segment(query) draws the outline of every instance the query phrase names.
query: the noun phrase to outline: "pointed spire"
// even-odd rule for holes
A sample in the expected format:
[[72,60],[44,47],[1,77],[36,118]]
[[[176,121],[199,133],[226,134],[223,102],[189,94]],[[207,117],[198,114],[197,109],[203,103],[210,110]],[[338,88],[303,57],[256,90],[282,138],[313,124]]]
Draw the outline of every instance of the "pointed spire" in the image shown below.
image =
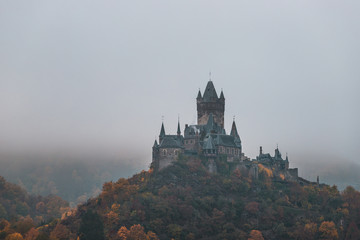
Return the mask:
[[222,88],[221,90],[220,99],[225,99],[224,96]]
[[200,89],[199,89],[197,97],[197,98],[199,101],[202,97]]
[[180,125],[179,119],[178,117],[178,121],[177,134],[179,136],[181,134]]
[[212,101],[216,101],[218,99],[218,95],[217,94],[214,86],[212,81],[211,80],[209,81],[208,82],[204,92],[203,99],[206,102]]
[[230,135],[231,135],[235,137],[239,137],[235,121],[235,119],[233,119],[233,121]]
[[164,124],[162,121],[162,124],[160,134],[161,137],[165,136],[165,133]]
[[275,158],[281,159],[281,154],[278,148],[278,144],[277,147],[275,150]]
[[157,140],[155,140],[154,143],[153,147],[156,148],[158,145]]

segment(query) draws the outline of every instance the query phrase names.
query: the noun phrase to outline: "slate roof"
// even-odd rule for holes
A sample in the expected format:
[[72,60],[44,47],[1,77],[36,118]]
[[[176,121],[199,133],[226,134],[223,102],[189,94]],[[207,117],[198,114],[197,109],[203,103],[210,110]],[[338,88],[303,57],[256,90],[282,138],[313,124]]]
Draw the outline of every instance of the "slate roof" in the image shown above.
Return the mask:
[[183,138],[182,136],[174,135],[165,135],[162,140],[160,144],[159,145],[160,148],[183,148]]
[[221,134],[210,134],[210,135],[212,138],[215,145],[217,145],[229,147],[238,147],[236,148],[240,147],[235,144],[235,140],[233,136]]
[[162,123],[160,134],[160,136],[165,136],[164,124]]
[[222,92],[221,90],[220,99],[226,99],[224,97],[223,90]]
[[202,97],[200,89],[199,89],[197,97],[197,99],[201,99]]
[[208,82],[204,92],[203,99],[206,102],[210,102],[218,100],[218,97],[214,86],[212,81],[211,80],[209,81]]

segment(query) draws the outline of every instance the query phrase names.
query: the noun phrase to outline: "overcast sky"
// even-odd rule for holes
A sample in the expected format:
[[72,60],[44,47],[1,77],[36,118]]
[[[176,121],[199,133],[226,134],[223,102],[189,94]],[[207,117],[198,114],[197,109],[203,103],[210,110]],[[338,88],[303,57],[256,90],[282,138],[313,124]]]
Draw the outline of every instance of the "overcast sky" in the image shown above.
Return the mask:
[[196,122],[196,98],[199,87],[203,93],[211,71],[214,84],[219,95],[222,87],[226,98],[225,115],[225,128],[229,132],[234,114],[245,154],[253,159],[257,155],[259,146],[272,154],[278,143],[283,156],[288,151],[291,167],[301,166],[305,161],[351,161],[359,163],[360,125],[360,1],[238,1],[91,1],[87,0],[67,1],[61,0],[25,1],[9,0],[0,3],[0,153],[44,153],[87,156],[94,155],[117,158],[147,167],[151,161],[151,147],[160,130],[163,115],[166,133],[175,133],[179,114],[182,126]]

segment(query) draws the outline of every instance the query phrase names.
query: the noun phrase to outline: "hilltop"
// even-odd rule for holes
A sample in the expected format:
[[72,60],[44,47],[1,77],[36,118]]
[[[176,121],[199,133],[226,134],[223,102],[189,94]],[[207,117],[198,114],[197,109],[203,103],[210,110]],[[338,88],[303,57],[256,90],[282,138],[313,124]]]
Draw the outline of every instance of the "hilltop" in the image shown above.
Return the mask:
[[267,239],[358,239],[360,222],[360,194],[351,187],[346,188],[344,192],[340,193],[335,186],[309,184],[302,186],[297,182],[278,179],[272,173],[270,168],[260,168],[258,179],[246,175],[242,175],[240,170],[226,171],[229,166],[226,161],[217,162],[218,166],[223,166],[222,170],[215,174],[208,172],[205,159],[195,157],[191,158],[181,156],[177,162],[163,170],[158,172],[144,171],[128,179],[121,178],[116,182],[108,182],[103,185],[103,190],[99,196],[78,207],[78,210],[58,224],[68,230],[68,238],[75,239],[80,235],[80,239],[127,239],[141,239],[133,236],[141,236],[146,239],[246,239],[260,235]]

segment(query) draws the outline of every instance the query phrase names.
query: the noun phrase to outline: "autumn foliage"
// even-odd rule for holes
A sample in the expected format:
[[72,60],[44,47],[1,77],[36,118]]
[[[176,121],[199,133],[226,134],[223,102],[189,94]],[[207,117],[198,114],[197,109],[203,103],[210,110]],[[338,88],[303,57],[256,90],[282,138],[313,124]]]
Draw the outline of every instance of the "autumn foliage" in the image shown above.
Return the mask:
[[[360,213],[360,193],[350,186],[340,193],[336,186],[319,185],[310,183],[303,185],[297,182],[289,182],[282,179],[275,179],[270,168],[259,165],[259,178],[257,179],[242,173],[239,169],[233,170],[232,165],[219,165],[221,169],[217,174],[209,174],[202,159],[188,159],[184,158],[160,172],[144,171],[127,179],[122,178],[115,182],[104,183],[102,191],[98,197],[90,199],[71,214],[60,220],[55,220],[41,227],[33,218],[22,217],[13,222],[6,220],[0,221],[0,240],[17,232],[25,239],[44,239],[99,240],[103,239],[128,240],[143,239],[147,240],[164,239],[239,239],[243,240],[268,239],[293,239],[297,240],[316,239],[359,239]],[[49,207],[54,209],[54,205],[42,199],[30,205],[30,210],[43,214],[49,213]]]

